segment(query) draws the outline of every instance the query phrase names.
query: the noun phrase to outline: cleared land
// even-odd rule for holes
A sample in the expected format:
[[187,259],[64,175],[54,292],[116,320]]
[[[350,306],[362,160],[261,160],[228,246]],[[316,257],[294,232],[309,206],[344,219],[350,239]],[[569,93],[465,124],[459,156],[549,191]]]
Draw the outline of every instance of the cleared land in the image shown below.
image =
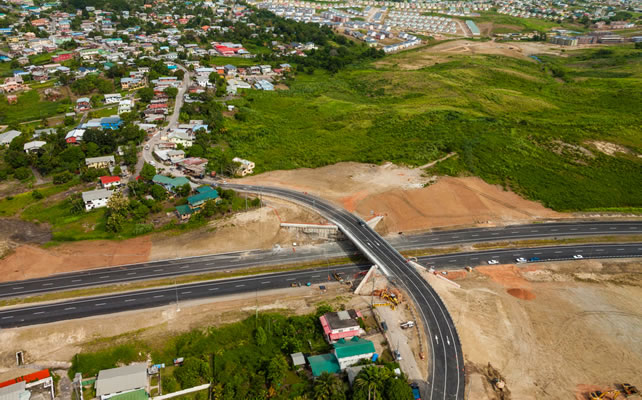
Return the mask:
[[619,382],[638,381],[642,373],[642,345],[639,340],[639,332],[642,321],[638,300],[642,294],[642,263],[622,261],[614,262],[582,261],[578,262],[554,263],[518,268],[512,265],[479,267],[467,274],[460,271],[446,275],[462,286],[457,288],[446,282],[424,273],[449,308],[460,334],[469,372],[469,397],[476,399],[500,399],[493,391],[485,374],[489,364],[503,376],[512,399],[532,399],[585,398],[587,387],[603,390]]

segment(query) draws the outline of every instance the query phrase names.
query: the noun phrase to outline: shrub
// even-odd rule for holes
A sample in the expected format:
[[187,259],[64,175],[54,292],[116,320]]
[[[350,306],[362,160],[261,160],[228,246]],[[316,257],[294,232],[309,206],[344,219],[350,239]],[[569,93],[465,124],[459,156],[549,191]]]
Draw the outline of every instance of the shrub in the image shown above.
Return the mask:
[[30,169],[26,167],[19,167],[21,168],[17,168],[14,172],[14,177],[19,180],[25,180],[31,177],[32,173]]

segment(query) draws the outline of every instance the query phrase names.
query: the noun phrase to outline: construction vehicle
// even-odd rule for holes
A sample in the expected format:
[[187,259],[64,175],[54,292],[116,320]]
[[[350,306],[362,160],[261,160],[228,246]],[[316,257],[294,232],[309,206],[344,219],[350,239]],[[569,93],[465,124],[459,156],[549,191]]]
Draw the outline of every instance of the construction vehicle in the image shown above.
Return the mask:
[[616,399],[619,395],[621,391],[615,390],[610,390],[605,392],[597,391],[591,392],[589,395],[589,399],[592,400],[597,400],[608,399],[612,400]]
[[393,311],[395,309],[395,305],[391,303],[374,303],[373,306],[374,308],[379,307],[389,306]]
[[626,383],[621,383],[620,385],[622,389],[622,391],[626,396],[631,395],[638,394],[639,392],[639,390],[634,386],[630,384]]
[[343,282],[343,277],[337,273],[336,272],[334,273],[333,274],[334,279],[338,281],[339,282]]

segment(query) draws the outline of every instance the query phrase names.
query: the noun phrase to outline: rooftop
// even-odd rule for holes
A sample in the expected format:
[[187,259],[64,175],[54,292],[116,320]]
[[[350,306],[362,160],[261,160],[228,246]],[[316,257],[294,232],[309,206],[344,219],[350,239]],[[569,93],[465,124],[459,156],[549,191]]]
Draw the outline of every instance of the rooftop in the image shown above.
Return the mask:
[[341,371],[338,361],[334,354],[329,353],[315,356],[311,356],[307,358],[311,368],[313,375],[316,377],[320,376],[323,372],[333,373],[337,373]]
[[192,196],[189,196],[187,200],[190,206],[198,206],[203,203],[209,200],[213,200],[219,197],[217,192],[216,190],[212,190],[210,191],[203,192]]
[[375,353],[375,349],[374,345],[371,341],[354,336],[351,340],[341,339],[333,345],[335,350],[336,358],[343,358],[355,356],[364,354]]
[[141,363],[128,366],[110,369],[100,371],[96,381],[96,396],[100,397],[102,395],[120,392],[133,389],[144,388],[147,386],[147,368],[146,364]]

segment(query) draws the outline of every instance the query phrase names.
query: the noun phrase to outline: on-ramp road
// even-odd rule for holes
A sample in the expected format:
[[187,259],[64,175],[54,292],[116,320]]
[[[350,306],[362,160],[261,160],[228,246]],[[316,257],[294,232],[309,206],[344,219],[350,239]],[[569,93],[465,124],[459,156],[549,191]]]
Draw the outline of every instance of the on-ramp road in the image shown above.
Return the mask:
[[427,384],[427,391],[422,398],[429,399],[464,399],[465,376],[463,356],[459,337],[452,319],[444,304],[432,287],[421,277],[414,267],[410,266],[407,260],[362,220],[352,214],[317,197],[285,189],[247,185],[226,184],[221,186],[240,191],[267,194],[287,199],[313,209],[338,226],[343,233],[374,263],[390,276],[393,281],[406,290],[414,302],[423,321],[427,337],[430,342],[429,373]]

